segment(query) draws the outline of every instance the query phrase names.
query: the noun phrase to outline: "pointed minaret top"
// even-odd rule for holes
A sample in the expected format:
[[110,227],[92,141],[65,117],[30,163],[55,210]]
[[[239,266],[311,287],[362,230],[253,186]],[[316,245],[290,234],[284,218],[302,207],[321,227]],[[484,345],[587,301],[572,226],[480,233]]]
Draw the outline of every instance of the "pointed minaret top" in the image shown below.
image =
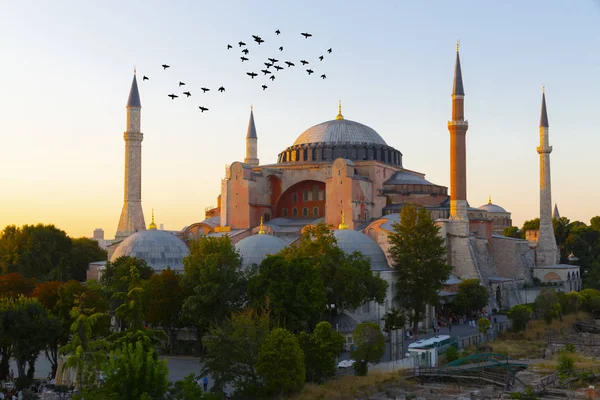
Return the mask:
[[556,202],[555,205],[553,213],[553,219],[560,219],[560,216],[558,208]]
[[344,117],[341,112],[341,99],[338,103],[338,113],[336,117],[334,118],[337,120],[343,120],[344,118]]
[[246,139],[258,139],[253,115],[253,108],[251,105],[251,110],[249,122]]
[[540,120],[540,127],[549,127],[547,112],[546,108],[545,93],[545,89],[546,88],[542,87],[542,94],[543,92],[542,99],[541,117]]
[[459,52],[459,44],[457,40],[456,55],[456,61],[454,75],[454,79],[453,86],[452,95],[464,95],[464,92],[462,76],[460,61]]
[[154,220],[154,209],[152,209],[152,220],[148,227],[148,230],[156,230],[157,228],[157,227]]
[[141,108],[141,103],[138,88],[135,68],[134,71],[134,75],[127,104],[127,107],[136,107]]

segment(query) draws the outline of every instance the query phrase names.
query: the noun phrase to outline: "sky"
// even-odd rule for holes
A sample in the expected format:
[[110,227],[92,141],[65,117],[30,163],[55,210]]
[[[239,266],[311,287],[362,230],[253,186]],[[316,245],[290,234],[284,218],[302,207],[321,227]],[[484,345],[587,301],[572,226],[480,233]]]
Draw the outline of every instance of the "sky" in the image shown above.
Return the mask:
[[[0,226],[41,223],[54,224],[72,236],[91,236],[94,228],[103,228],[107,239],[114,237],[123,202],[125,108],[135,65],[139,77],[146,74],[151,80],[138,83],[142,106],[142,203],[147,224],[154,208],[157,223],[173,231],[203,220],[206,207],[215,205],[226,166],[245,157],[245,136],[252,104],[259,139],[257,152],[262,164],[275,163],[278,155],[306,129],[335,117],[340,99],[345,118],[373,127],[389,144],[403,153],[403,167],[424,173],[429,181],[449,187],[449,135],[446,124],[451,114],[451,92],[457,39],[459,43],[465,93],[465,115],[469,122],[467,137],[467,199],[472,206],[484,205],[489,199],[511,212],[514,226],[539,215],[539,124],[542,84],[546,89],[550,133],[553,200],[563,216],[586,223],[600,212],[599,158],[600,136],[600,4],[598,0],[412,1],[170,1],[0,1]],[[295,61],[296,67],[281,71],[273,83],[262,76],[252,80],[244,72],[259,70],[259,60],[269,57]],[[177,82],[185,82],[193,97],[170,100],[166,94],[182,92]],[[250,61],[243,63],[237,41],[248,43]],[[315,73],[309,77],[298,62],[302,58],[310,61]],[[251,41],[254,34],[266,40],[260,46]],[[314,36],[305,40],[299,33],[310,32]],[[166,72],[160,67],[164,62],[172,66]],[[226,87],[226,93],[215,92],[220,85]],[[210,109],[200,114],[199,104]],[[200,87],[212,89],[203,95]]]

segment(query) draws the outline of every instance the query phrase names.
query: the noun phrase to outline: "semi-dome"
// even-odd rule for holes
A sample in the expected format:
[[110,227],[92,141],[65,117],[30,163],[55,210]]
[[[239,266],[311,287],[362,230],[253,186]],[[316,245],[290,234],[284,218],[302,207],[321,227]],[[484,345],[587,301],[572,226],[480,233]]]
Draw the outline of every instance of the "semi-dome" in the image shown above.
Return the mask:
[[390,269],[384,252],[376,242],[368,236],[360,232],[349,229],[340,229],[338,230],[334,230],[334,235],[336,238],[338,247],[345,253],[349,255],[356,251],[360,252],[370,260],[371,269],[375,271],[389,270]]
[[479,207],[479,209],[487,211],[489,213],[508,213],[504,208],[491,202],[491,196],[488,200],[488,203],[483,205]]
[[175,270],[183,270],[183,259],[190,253],[185,243],[174,235],[168,232],[154,229],[149,230],[137,232],[123,240],[117,247],[111,257],[110,261],[112,262],[122,256],[134,257],[145,260],[147,264],[156,270],[166,269],[168,267]]
[[295,141],[294,145],[314,143],[339,144],[375,144],[387,146],[387,144],[379,134],[373,129],[360,123],[354,121],[343,119],[335,119],[315,125],[303,132]]
[[252,266],[254,264],[260,265],[263,260],[269,255],[279,253],[287,245],[284,241],[278,237],[268,234],[256,234],[243,239],[234,245],[236,249],[242,258],[242,266],[245,268]]

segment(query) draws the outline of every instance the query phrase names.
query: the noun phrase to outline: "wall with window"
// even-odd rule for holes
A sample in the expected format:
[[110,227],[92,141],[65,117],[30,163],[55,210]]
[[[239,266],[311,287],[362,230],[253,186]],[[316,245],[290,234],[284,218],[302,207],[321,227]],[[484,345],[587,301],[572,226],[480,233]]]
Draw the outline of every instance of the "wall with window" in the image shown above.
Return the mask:
[[307,180],[295,184],[285,191],[278,200],[275,211],[275,217],[298,218],[318,218],[323,217],[325,210],[325,201],[326,199],[325,184],[322,182]]

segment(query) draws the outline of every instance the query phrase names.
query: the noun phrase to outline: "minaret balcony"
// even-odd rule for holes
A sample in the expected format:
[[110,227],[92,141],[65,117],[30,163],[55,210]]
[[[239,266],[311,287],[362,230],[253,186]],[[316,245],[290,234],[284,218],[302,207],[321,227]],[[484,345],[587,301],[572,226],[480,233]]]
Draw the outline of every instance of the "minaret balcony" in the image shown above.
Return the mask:
[[451,120],[449,121],[448,122],[448,126],[468,126],[468,120]]
[[544,146],[540,146],[536,148],[539,155],[540,154],[548,154],[552,152],[552,146],[542,147]]

